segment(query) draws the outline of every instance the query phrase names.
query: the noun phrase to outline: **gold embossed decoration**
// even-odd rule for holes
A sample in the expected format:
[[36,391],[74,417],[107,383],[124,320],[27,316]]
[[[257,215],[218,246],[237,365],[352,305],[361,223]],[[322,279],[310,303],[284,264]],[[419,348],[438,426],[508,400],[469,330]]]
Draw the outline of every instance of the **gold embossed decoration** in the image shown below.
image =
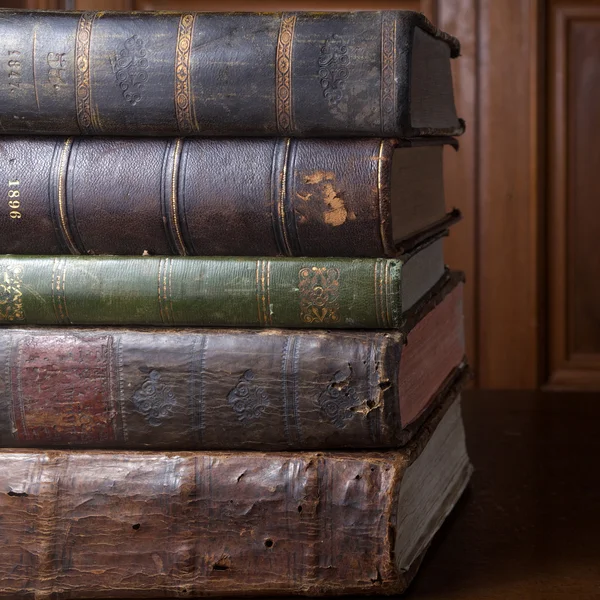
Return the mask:
[[77,119],[81,134],[90,134],[97,133],[93,117],[91,98],[90,59],[90,46],[92,25],[96,16],[96,12],[83,12],[79,20],[76,37],[75,54],[76,105]]
[[24,320],[25,318],[23,307],[22,293],[21,289],[23,268],[20,266],[8,266],[0,272],[0,323],[10,323]]
[[276,104],[277,126],[279,133],[284,134],[290,134],[294,131],[291,79],[293,39],[296,20],[296,16],[283,14],[281,21],[277,45],[276,64]]
[[339,310],[339,269],[313,266],[304,268],[299,271],[300,308],[302,322],[309,324],[316,323],[321,324],[336,323],[340,321]]
[[396,20],[395,16],[384,11],[382,18],[381,61],[381,98],[380,102],[381,116],[381,132],[384,134],[389,131],[393,131],[395,127],[396,111],[396,84],[395,80],[396,64]]
[[195,118],[192,90],[190,61],[191,61],[192,40],[193,32],[196,16],[195,14],[183,14],[180,19],[176,47],[175,76],[175,107],[176,115],[179,131],[184,134],[193,132],[198,130],[198,125]]

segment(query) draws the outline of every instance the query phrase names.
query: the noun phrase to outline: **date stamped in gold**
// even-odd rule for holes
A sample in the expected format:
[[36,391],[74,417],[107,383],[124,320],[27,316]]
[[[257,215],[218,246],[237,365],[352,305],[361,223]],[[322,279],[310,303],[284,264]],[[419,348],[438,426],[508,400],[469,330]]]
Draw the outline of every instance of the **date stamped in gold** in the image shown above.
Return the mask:
[[9,210],[10,210],[9,215],[11,219],[21,219],[22,217],[21,206],[20,187],[20,181],[17,179],[13,180],[8,180],[8,186],[7,199]]

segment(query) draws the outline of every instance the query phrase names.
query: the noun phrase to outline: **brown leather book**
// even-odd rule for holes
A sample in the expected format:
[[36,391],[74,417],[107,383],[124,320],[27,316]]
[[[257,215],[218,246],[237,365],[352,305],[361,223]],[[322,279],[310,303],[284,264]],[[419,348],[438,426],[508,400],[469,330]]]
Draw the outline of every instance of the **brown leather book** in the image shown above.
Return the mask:
[[0,254],[73,254],[235,256],[304,256],[393,257],[416,242],[424,230],[445,228],[458,217],[457,212],[445,215],[442,158],[444,144],[456,144],[451,138],[409,142],[390,139],[324,139],[256,138],[252,139],[168,138],[22,137],[0,136],[0,174],[7,188],[0,216]]
[[350,453],[175,452],[10,450],[0,451],[0,598],[140,598],[222,596],[389,594],[402,592],[415,574],[426,548],[467,485],[471,471],[465,445],[459,401],[439,405],[409,446],[401,451]]
[[405,444],[413,435],[418,419],[428,411],[437,398],[459,389],[465,372],[462,300],[462,285],[455,278],[409,314],[404,332],[284,330],[155,329],[31,328],[4,327],[0,329],[0,445],[6,447],[58,447],[89,448],[242,449],[263,450],[396,447]]

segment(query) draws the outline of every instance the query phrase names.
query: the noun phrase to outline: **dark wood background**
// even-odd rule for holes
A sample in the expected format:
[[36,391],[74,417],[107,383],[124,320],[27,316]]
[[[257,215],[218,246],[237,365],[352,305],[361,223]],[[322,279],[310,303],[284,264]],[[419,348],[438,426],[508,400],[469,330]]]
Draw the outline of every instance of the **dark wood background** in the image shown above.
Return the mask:
[[32,8],[175,10],[265,10],[409,8],[422,11],[441,28],[461,38],[463,57],[454,64],[454,81],[458,110],[468,123],[458,155],[448,150],[446,176],[448,205],[458,206],[465,216],[447,241],[447,263],[466,272],[468,278],[466,305],[468,350],[476,373],[476,385],[485,388],[541,388],[600,389],[600,183],[600,67],[600,0],[417,0],[379,1],[327,0],[28,0],[11,5]]

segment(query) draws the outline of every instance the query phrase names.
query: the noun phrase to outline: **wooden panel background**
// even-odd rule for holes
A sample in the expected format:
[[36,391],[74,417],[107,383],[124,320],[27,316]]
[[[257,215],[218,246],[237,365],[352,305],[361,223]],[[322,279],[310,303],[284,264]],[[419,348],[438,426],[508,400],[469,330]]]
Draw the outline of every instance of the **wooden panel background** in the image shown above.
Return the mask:
[[600,126],[600,2],[580,0],[553,0],[549,6],[548,20],[549,96],[548,131],[549,193],[549,227],[548,231],[549,271],[549,382],[552,387],[565,388],[600,389],[600,254],[598,247],[600,236],[599,194],[600,150],[598,136]]
[[461,149],[458,153],[448,150],[445,169],[447,205],[460,207],[465,219],[454,228],[446,245],[447,263],[466,272],[466,323],[468,352],[476,372],[476,386],[487,388],[521,388],[554,387],[600,390],[600,276],[600,253],[595,249],[600,236],[600,211],[594,206],[599,195],[600,144],[596,144],[600,123],[600,0],[377,0],[371,3],[363,0],[25,0],[16,4],[27,7],[85,9],[312,10],[399,8],[421,10],[440,27],[461,39],[463,56],[453,65],[457,109],[467,121],[467,133],[460,139]]

